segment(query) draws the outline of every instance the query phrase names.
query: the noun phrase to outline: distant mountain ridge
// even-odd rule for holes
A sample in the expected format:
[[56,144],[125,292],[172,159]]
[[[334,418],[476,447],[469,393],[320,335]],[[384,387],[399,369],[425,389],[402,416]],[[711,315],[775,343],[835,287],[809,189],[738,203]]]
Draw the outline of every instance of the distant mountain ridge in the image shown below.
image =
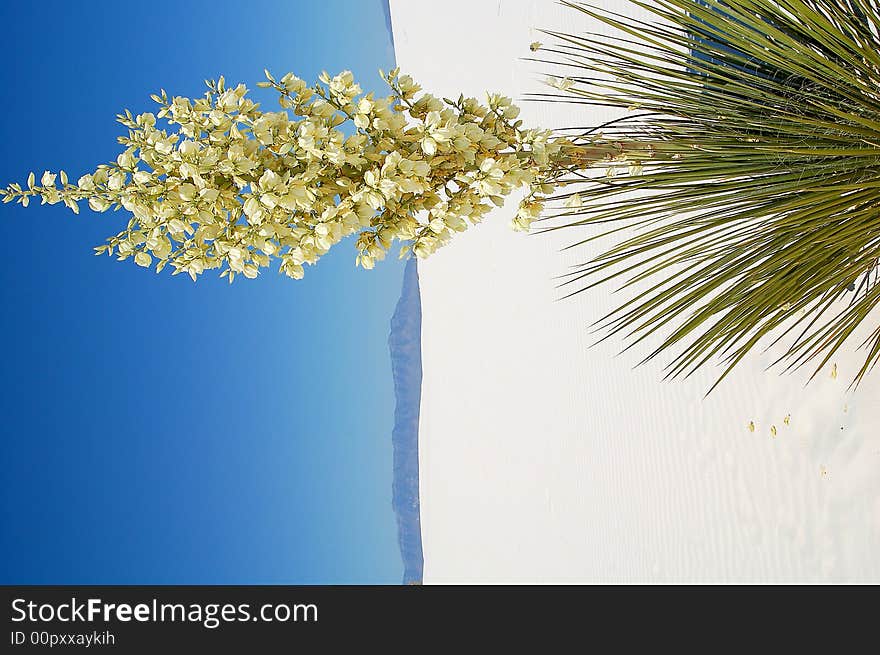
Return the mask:
[[423,574],[423,556],[420,524],[418,434],[422,375],[421,352],[421,307],[417,263],[413,256],[405,266],[401,295],[392,318],[388,342],[390,351],[396,402],[394,427],[392,432],[393,460],[392,504],[397,519],[399,544],[404,564],[403,583],[421,583]]
[[393,34],[391,13],[389,0],[379,0],[382,6],[386,24],[387,30],[391,41],[392,49],[394,45],[394,38]]

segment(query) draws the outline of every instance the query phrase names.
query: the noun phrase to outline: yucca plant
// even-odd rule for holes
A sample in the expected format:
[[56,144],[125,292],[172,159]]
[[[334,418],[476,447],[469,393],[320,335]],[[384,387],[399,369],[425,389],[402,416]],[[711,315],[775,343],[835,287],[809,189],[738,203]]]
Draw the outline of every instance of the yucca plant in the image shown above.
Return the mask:
[[[754,346],[782,342],[780,362],[789,369],[811,362],[819,372],[880,301],[877,270],[880,253],[880,6],[876,0],[632,0],[659,19],[648,23],[582,4],[564,3],[618,31],[611,37],[550,32],[556,44],[543,47],[541,62],[566,65],[571,73],[564,93],[538,95],[541,99],[628,108],[627,117],[601,127],[604,140],[618,143],[623,159],[634,146],[650,146],[652,157],[640,163],[641,174],[622,177],[573,177],[579,196],[590,199],[568,213],[563,226],[602,225],[599,236],[616,235],[617,243],[575,269],[565,282],[574,294],[614,279],[622,285],[650,285],[596,324],[606,337],[624,332],[633,344],[654,334],[660,344],[646,359],[673,348],[669,376],[686,375],[718,356],[724,362],[719,382]],[[880,358],[880,326],[871,325],[865,361],[852,380],[856,385]]]
[[[721,378],[765,337],[793,335],[781,356],[791,368],[816,359],[821,369],[880,301],[876,272],[880,249],[880,11],[877,0],[633,0],[659,19],[651,24],[575,3],[564,3],[618,30],[614,37],[554,33],[558,46],[531,45],[575,72],[553,83],[562,93],[542,98],[630,108],[629,116],[596,129],[551,131],[524,127],[510,98],[489,93],[484,104],[473,98],[438,99],[396,70],[383,76],[393,92],[384,99],[362,91],[348,70],[310,86],[291,73],[258,84],[276,90],[282,112],[263,112],[241,85],[227,87],[223,78],[211,82],[203,99],[154,94],[159,112],[117,116],[128,131],[119,157],[72,182],[63,170],[0,189],[3,202],[63,204],[76,213],[82,200],[97,212],[123,208],[131,213],[126,226],[95,252],[196,277],[212,269],[227,278],[255,278],[275,259],[281,271],[296,279],[334,245],[357,233],[357,264],[370,269],[396,241],[404,241],[403,253],[425,257],[482,218],[516,189],[529,189],[512,220],[513,228],[528,231],[554,194],[565,201],[564,226],[602,225],[614,236],[634,227],[638,232],[578,268],[567,281],[574,294],[611,279],[650,286],[598,323],[611,334],[626,332],[637,342],[665,329],[660,345],[649,357],[678,346],[669,375],[687,374],[719,355],[727,363]],[[868,354],[854,384],[880,359],[880,326],[867,338]],[[596,177],[597,168],[611,172],[627,165],[630,175]]]

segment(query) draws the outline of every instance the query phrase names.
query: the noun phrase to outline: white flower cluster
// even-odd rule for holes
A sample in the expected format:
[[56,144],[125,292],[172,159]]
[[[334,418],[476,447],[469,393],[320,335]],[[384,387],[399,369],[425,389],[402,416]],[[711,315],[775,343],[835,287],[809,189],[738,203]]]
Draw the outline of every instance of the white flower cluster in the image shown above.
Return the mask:
[[[513,227],[524,231],[541,212],[543,199],[571,166],[564,150],[572,144],[545,131],[522,129],[518,109],[508,98],[490,94],[485,105],[472,98],[440,99],[421,91],[411,78],[395,70],[384,76],[393,93],[384,99],[363,93],[348,71],[332,77],[324,73],[313,87],[289,73],[277,81],[267,70],[267,80],[257,85],[278,90],[282,112],[264,112],[248,97],[245,85],[228,88],[223,79],[208,83],[208,92],[200,99],[154,95],[160,110],[135,116],[127,111],[116,118],[129,130],[119,141],[125,148],[114,163],[102,165],[73,184],[64,172],[43,174],[38,185],[32,172],[25,188],[13,183],[1,192],[5,203],[15,200],[26,206],[37,195],[45,204],[62,202],[76,213],[82,199],[95,211],[124,208],[133,214],[125,229],[94,250],[161,271],[167,265],[194,278],[206,270],[217,269],[231,281],[239,274],[252,279],[276,257],[282,273],[301,279],[304,264],[313,264],[342,238],[357,232],[357,264],[368,269],[383,258],[395,239],[405,243],[400,255],[427,256],[481,218],[515,188],[530,188],[513,221]],[[156,126],[159,119],[178,128],[173,132]]]

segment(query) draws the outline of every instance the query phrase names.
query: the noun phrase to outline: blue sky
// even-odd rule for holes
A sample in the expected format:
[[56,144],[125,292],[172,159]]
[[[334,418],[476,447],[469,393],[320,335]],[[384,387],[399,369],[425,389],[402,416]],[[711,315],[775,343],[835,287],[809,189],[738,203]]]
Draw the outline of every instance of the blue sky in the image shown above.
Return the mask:
[[[391,501],[391,437],[394,403],[387,339],[389,323],[399,293],[404,263],[390,259],[369,272],[354,268],[354,244],[342,244],[297,282],[273,273],[231,285],[207,273],[197,283],[91,254],[93,248],[126,223],[126,212],[93,214],[84,206],[79,217],[60,206],[0,206],[7,241],[1,263],[3,365],[0,370],[0,411],[3,417],[2,583],[399,583],[402,568]],[[149,95],[163,87],[171,95],[201,96],[205,79],[224,75],[229,83],[245,82],[266,108],[278,108],[272,93],[256,88],[264,67],[280,74],[290,70],[308,81],[322,72],[352,69],[364,88],[385,92],[376,69],[393,67],[393,53],[381,1],[259,2],[186,1],[149,3],[89,2],[3,3],[0,84],[6,118],[0,125],[0,183],[24,181],[29,171],[65,169],[73,179],[119,154],[117,112],[153,110]]]

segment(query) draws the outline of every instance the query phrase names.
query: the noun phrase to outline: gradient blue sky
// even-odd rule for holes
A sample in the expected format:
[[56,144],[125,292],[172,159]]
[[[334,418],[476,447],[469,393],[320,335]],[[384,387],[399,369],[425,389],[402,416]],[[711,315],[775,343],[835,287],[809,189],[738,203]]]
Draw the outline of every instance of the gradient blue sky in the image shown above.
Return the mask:
[[[92,247],[125,225],[126,212],[74,215],[62,207],[1,205],[0,220],[7,235],[0,266],[2,296],[0,402],[2,417],[2,583],[399,583],[402,569],[391,505],[393,392],[387,341],[389,321],[400,291],[403,263],[391,259],[370,272],[354,268],[354,245],[342,244],[296,282],[273,273],[231,285],[208,273],[196,283],[92,254]],[[126,107],[136,114],[156,107],[148,97],[162,86],[171,95],[201,96],[205,77],[245,82],[266,108],[278,109],[272,93],[255,87],[265,67],[280,75],[289,70],[310,81],[323,70],[352,69],[364,88],[385,92],[376,69],[393,67],[393,51],[380,0],[303,2],[277,0],[240,3],[179,0],[145,3],[44,1],[1,3],[0,82],[5,119],[0,126],[0,183],[24,181],[29,171],[65,169],[73,179],[118,154],[116,113]]]

